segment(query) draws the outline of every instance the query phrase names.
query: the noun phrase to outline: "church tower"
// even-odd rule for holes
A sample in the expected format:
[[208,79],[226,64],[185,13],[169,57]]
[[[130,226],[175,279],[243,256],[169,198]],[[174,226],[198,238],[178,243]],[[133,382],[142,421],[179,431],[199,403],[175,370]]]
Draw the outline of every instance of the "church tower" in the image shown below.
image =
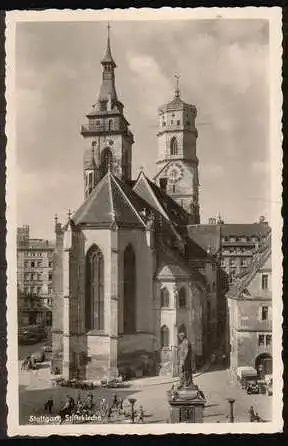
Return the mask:
[[102,83],[97,102],[92,106],[92,110],[86,115],[88,121],[86,125],[81,127],[81,134],[85,138],[86,148],[84,154],[84,190],[85,198],[87,198],[99,180],[104,176],[108,169],[115,175],[124,181],[131,180],[131,174],[132,146],[134,142],[133,135],[129,129],[129,124],[125,118],[123,112],[124,106],[118,99],[115,86],[115,71],[116,65],[112,56],[110,42],[110,26],[108,25],[107,45],[105,54],[101,62],[102,68]]
[[180,97],[179,82],[179,77],[176,75],[176,85],[175,94],[173,100],[159,108],[158,154],[158,158],[156,162],[158,172],[155,177],[156,182],[162,190],[163,189],[191,215],[192,224],[200,224],[199,201],[198,159],[196,152],[196,143],[198,132],[195,126],[195,120],[197,115],[197,111],[195,106],[184,102]]

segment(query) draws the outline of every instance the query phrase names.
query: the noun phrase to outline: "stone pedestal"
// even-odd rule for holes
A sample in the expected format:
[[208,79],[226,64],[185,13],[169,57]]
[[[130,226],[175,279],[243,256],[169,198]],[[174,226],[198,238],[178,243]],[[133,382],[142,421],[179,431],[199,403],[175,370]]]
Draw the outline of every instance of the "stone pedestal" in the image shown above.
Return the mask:
[[203,393],[199,390],[198,386],[192,384],[188,387],[185,387],[180,389],[176,389],[172,388],[168,393],[168,399],[170,407],[170,423],[203,423],[203,412],[206,401]]

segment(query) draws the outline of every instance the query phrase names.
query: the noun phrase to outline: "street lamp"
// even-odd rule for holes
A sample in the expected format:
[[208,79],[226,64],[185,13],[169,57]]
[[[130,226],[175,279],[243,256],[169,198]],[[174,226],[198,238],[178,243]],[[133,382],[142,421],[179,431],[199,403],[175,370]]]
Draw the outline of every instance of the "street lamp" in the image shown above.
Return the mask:
[[234,407],[235,399],[231,398],[229,398],[228,401],[230,405],[230,422],[233,423],[234,423]]
[[134,407],[136,400],[137,399],[131,398],[128,400],[131,405],[131,422],[134,423],[134,419],[135,415],[134,411]]

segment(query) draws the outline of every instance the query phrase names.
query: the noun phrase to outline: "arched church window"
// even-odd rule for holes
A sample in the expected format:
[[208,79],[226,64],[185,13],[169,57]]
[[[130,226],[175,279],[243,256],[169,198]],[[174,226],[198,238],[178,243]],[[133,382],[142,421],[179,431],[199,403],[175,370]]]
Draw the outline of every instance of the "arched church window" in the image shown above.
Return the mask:
[[173,155],[177,155],[178,151],[177,144],[177,142],[175,135],[174,138],[173,136],[170,142],[170,154]]
[[136,260],[134,250],[132,246],[128,245],[124,252],[124,272],[123,276],[124,280],[124,322],[124,333],[134,333],[136,330]]
[[161,344],[161,348],[170,346],[169,345],[169,328],[165,325],[164,324],[161,328],[161,341],[160,339]]
[[169,307],[169,293],[167,289],[168,288],[162,288],[160,292],[161,303],[161,307]]
[[186,291],[184,287],[182,287],[179,291],[179,308],[186,308]]
[[101,158],[101,166],[102,174],[105,175],[108,170],[108,169],[112,167],[113,156],[111,151],[108,147],[103,150]]
[[104,260],[102,252],[97,245],[92,245],[88,251],[86,257],[86,279],[85,308],[85,326],[87,331],[95,329],[100,330],[104,330]]

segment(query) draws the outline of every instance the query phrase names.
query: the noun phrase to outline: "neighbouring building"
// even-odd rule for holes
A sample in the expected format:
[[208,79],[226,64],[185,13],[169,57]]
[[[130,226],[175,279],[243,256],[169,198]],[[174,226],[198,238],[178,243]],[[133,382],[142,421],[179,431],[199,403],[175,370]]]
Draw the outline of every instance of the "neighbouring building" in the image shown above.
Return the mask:
[[238,367],[245,366],[253,366],[258,372],[261,368],[265,374],[272,374],[272,279],[271,256],[271,237],[267,237],[266,244],[263,244],[251,262],[247,271],[234,282],[227,294],[229,312],[230,352],[230,367],[233,374],[235,374]]
[[54,245],[47,240],[30,238],[30,229],[28,225],[17,228],[17,278],[18,300],[18,319],[19,325],[41,324],[48,325],[52,325],[52,297],[53,293],[52,280]]

